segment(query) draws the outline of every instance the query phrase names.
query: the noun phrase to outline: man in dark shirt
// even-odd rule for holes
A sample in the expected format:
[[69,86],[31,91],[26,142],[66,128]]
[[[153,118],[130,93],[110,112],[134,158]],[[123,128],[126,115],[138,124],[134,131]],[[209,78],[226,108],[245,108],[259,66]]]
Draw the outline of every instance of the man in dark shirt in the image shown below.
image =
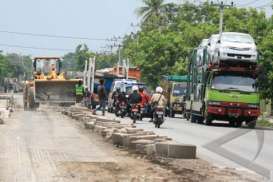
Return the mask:
[[97,110],[101,110],[102,108],[102,113],[104,117],[105,113],[105,109],[107,97],[106,92],[104,85],[104,80],[100,80],[100,85],[99,85],[97,90],[98,92],[99,103],[99,107],[98,108],[94,110],[93,114],[97,114],[96,113]]

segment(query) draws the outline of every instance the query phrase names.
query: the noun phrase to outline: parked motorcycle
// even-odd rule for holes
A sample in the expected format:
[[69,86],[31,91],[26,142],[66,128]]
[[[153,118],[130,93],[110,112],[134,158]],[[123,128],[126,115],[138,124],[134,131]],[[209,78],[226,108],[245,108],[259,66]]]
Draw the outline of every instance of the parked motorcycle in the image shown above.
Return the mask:
[[162,125],[164,121],[164,108],[160,107],[156,107],[153,114],[153,121],[155,125],[156,128],[160,128],[161,124]]

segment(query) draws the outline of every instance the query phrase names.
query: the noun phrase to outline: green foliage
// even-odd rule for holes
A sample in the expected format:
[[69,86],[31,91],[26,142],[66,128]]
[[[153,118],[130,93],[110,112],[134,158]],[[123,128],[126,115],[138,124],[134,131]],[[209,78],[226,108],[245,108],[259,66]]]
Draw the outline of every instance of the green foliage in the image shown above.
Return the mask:
[[118,59],[117,54],[113,54],[97,53],[90,51],[88,47],[84,44],[82,45],[78,45],[76,48],[75,52],[71,52],[64,55],[63,60],[63,69],[67,71],[83,71],[84,69],[85,61],[92,57],[96,56],[96,69],[101,69],[105,68],[112,67],[114,66]]
[[78,71],[78,66],[79,68],[78,64],[77,57],[75,53],[68,53],[64,55],[62,63],[63,69],[66,71]]
[[[162,75],[175,74],[185,74],[187,69],[187,58],[193,49],[198,46],[202,39],[210,37],[210,35],[219,31],[219,8],[212,6],[207,2],[201,5],[195,5],[191,3],[185,3],[181,5],[171,4],[165,4],[163,0],[143,0],[145,6],[138,9],[138,15],[141,15],[142,19],[141,29],[135,34],[126,36],[123,43],[124,47],[122,51],[124,56],[129,58],[133,64],[140,67],[142,71],[143,80],[154,86],[157,85]],[[250,33],[255,39],[263,55],[261,63],[267,70],[265,77],[268,81],[264,84],[264,88],[269,88],[265,92],[267,96],[270,89],[273,97],[273,83],[272,53],[273,49],[272,44],[273,17],[267,18],[264,12],[258,11],[255,9],[233,8],[226,8],[224,15],[224,31],[230,31]],[[266,87],[271,84],[270,88]]]
[[5,77],[18,78],[20,77],[24,79],[30,78],[32,73],[32,62],[30,57],[28,56],[23,56],[13,53],[12,54],[8,54],[6,55],[0,54],[0,81],[2,81]]
[[265,119],[261,119],[263,120],[258,120],[257,122],[257,126],[262,127],[266,127],[273,128],[273,123],[272,123],[269,121]]
[[81,44],[77,46],[75,52],[76,59],[77,61],[78,68],[79,70],[83,70],[84,69],[85,61],[89,59],[90,57],[94,56],[94,53],[91,53],[88,48],[86,44]]

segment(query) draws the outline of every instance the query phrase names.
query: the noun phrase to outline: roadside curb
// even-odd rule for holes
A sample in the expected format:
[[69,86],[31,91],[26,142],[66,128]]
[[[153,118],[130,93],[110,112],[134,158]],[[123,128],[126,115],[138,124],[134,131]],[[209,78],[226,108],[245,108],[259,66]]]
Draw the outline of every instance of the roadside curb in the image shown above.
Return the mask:
[[109,118],[93,115],[87,108],[77,106],[73,106],[68,108],[64,108],[61,113],[77,121],[82,122],[85,128],[91,130],[91,131],[100,135],[107,141],[118,147],[123,147],[132,152],[150,156],[181,159],[196,159],[196,152],[197,148],[195,145],[181,144],[175,142],[170,138],[166,136],[160,136],[151,131],[146,131],[142,129],[136,128],[136,126],[132,124],[121,124],[120,121],[113,118]]

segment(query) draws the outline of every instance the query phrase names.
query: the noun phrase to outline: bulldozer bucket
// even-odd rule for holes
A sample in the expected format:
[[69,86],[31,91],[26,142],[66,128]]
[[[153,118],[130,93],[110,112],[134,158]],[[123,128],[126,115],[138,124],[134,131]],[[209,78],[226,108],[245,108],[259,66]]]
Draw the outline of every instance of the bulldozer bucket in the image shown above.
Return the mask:
[[47,103],[66,104],[72,104],[76,102],[75,90],[75,86],[78,82],[78,80],[35,80],[34,85],[34,95],[35,103]]

